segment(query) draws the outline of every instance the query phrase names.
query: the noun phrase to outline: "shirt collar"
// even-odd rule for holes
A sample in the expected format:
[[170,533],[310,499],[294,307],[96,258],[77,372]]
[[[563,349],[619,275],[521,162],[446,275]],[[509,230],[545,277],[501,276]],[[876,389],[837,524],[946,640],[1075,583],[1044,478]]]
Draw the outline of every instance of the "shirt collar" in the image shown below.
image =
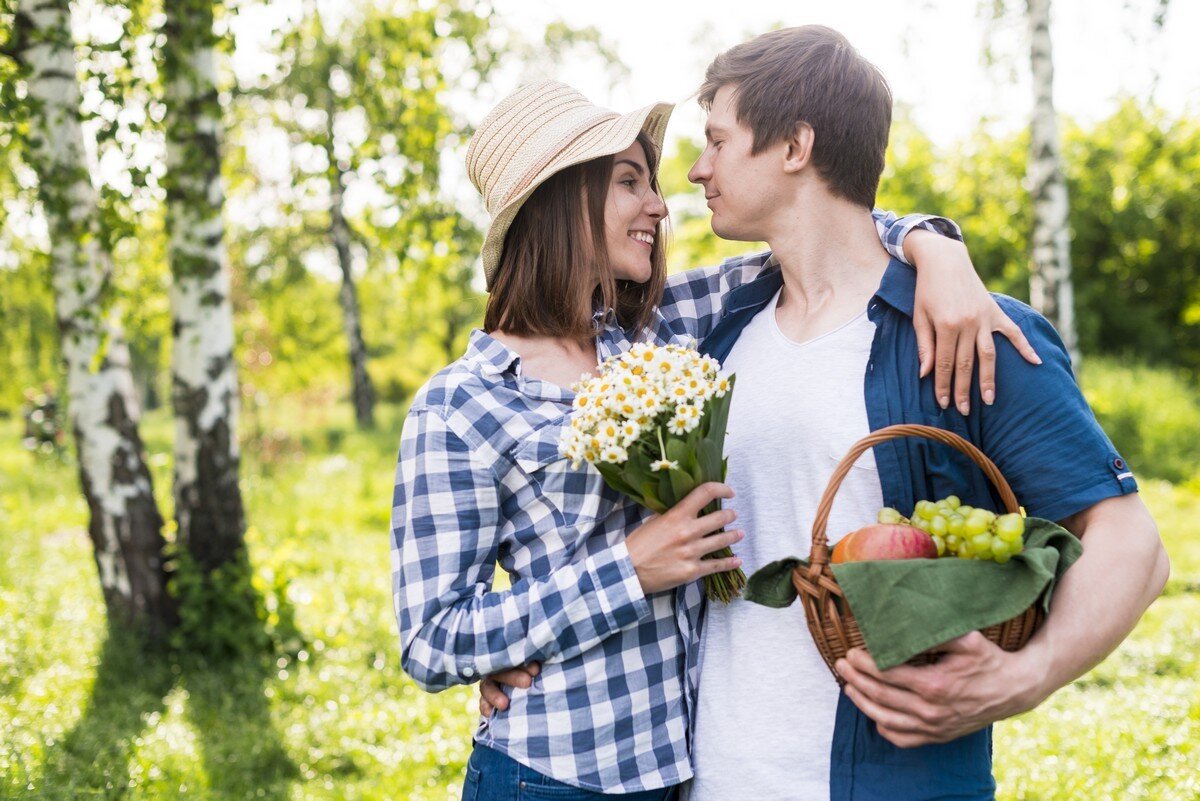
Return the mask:
[[726,313],[732,313],[751,307],[762,307],[778,291],[783,282],[781,267],[775,256],[771,254],[759,275],[752,281],[737,287],[731,291],[725,304]]
[[914,268],[892,257],[885,272],[879,288],[874,297],[886,303],[893,308],[911,318],[914,313],[914,306],[916,286],[916,272]]
[[[909,317],[913,317],[916,283],[916,272],[914,268],[892,257],[889,262],[874,298],[880,300]],[[750,307],[762,307],[778,292],[783,283],[781,267],[777,259],[772,254],[759,276],[754,280],[731,291],[725,305],[728,314]]]
[[464,358],[470,363],[477,366],[483,375],[497,376],[511,370],[514,375],[520,375],[520,356],[479,328],[472,330]]

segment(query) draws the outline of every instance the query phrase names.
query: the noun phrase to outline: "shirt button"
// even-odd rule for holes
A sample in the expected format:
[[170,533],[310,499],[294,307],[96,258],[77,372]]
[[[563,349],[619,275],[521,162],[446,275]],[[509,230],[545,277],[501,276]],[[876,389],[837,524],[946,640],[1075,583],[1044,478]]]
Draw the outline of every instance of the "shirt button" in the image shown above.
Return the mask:
[[1118,469],[1124,469],[1125,465],[1124,461],[1120,458],[1116,458],[1113,462],[1113,466]]
[[470,667],[464,667],[463,670],[463,675],[468,678],[472,677],[475,673],[474,669]]
[[519,787],[523,789],[525,789],[527,785],[525,780],[523,780],[519,782]]

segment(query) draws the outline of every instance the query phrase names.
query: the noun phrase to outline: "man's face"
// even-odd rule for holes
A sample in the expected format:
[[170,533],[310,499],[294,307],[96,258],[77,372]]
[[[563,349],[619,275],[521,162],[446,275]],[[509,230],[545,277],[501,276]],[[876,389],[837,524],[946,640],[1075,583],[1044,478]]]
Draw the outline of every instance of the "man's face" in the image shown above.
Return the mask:
[[712,214],[711,226],[717,235],[725,239],[744,241],[758,241],[767,239],[765,223],[773,206],[782,174],[780,159],[774,146],[752,156],[753,132],[736,119],[735,86],[727,85],[720,88],[713,100],[705,129],[706,147],[689,172],[687,179],[702,186]]

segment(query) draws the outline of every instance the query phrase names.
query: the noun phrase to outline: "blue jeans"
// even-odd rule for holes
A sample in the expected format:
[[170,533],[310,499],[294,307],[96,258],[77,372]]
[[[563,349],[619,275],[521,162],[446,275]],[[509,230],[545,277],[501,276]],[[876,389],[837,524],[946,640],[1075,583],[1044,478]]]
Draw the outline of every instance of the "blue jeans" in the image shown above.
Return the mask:
[[519,763],[498,751],[476,743],[467,765],[466,777],[461,801],[676,801],[676,786],[660,789],[622,794],[606,794],[578,788],[555,780]]

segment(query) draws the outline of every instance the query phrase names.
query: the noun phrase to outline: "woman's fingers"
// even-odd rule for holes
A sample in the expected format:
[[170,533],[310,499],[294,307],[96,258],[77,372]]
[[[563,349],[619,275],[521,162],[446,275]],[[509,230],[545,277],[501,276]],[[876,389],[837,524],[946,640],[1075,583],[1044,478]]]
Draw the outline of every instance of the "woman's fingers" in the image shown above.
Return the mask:
[[737,518],[737,512],[731,509],[721,509],[696,519],[693,531],[701,536],[705,536],[720,530],[733,523]]
[[981,397],[985,404],[990,405],[994,402],[995,392],[995,373],[996,351],[991,332],[985,328],[980,330],[977,336],[976,346],[979,368],[979,385]]
[[955,359],[955,374],[954,378],[955,400],[955,405],[962,415],[969,415],[971,382],[973,377],[977,339],[974,334],[963,331],[958,338]]
[[952,380],[956,361],[958,334],[957,328],[941,327],[937,331],[935,346],[935,396],[939,405],[943,409],[947,409],[950,405]]
[[933,365],[935,349],[935,332],[933,324],[923,308],[917,308],[914,313],[914,324],[917,341],[917,349],[919,360],[919,377],[924,378],[930,371]]
[[718,482],[707,482],[695,488],[667,513],[673,512],[694,519],[707,505],[718,498],[726,499],[734,497],[733,491],[728,485]]
[[1019,326],[997,308],[1000,320],[993,330],[1006,337],[1024,358],[1032,364],[1041,364],[1042,360],[1028,340]]
[[487,677],[480,681],[480,713],[489,718],[494,710],[504,710],[508,707],[509,699],[498,682],[493,677]]
[[714,553],[732,545],[744,539],[744,530],[731,530],[704,537],[694,545],[694,558],[703,558],[709,554]]

